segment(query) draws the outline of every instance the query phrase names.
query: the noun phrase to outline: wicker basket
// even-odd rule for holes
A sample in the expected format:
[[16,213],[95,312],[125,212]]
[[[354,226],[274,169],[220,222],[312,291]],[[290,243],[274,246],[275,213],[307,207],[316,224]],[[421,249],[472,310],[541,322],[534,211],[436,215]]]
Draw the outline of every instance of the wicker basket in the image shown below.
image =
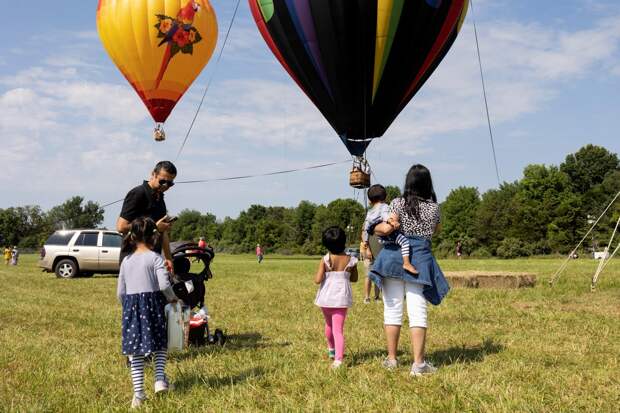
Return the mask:
[[369,174],[356,167],[354,167],[350,173],[350,186],[359,189],[364,189],[370,187],[371,179]]

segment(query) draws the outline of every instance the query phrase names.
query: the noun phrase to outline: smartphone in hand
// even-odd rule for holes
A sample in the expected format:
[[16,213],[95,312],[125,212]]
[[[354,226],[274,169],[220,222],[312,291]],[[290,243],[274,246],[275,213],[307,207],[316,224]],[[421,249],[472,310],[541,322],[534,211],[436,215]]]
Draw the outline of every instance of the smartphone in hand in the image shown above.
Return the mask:
[[164,222],[168,223],[169,224],[174,222],[179,219],[175,216],[172,216],[166,215],[164,218]]

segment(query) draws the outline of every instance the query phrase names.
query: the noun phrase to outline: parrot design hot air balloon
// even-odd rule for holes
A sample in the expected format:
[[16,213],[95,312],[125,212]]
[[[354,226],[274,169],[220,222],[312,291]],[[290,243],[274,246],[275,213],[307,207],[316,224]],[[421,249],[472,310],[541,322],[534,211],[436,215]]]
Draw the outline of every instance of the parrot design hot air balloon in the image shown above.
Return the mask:
[[437,67],[455,41],[466,14],[469,0],[248,0],[251,10],[259,30],[267,44],[284,68],[315,105],[335,130],[353,156],[362,157],[373,139],[381,137]]
[[215,48],[218,33],[215,13],[208,0],[99,0],[97,12],[97,25],[100,39],[111,58],[142,100],[156,123],[155,140],[163,140],[165,135],[161,126],[166,120],[178,102],[209,61]]

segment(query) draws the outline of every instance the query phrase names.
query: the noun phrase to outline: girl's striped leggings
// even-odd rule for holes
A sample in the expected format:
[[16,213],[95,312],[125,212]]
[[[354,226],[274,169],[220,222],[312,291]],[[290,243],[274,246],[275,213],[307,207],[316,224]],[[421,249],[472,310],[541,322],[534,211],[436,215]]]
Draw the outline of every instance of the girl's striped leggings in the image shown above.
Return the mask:
[[[143,398],[145,393],[144,386],[144,379],[145,355],[134,355],[130,356],[131,364],[131,375],[133,384],[134,394],[141,396]],[[163,350],[154,352],[155,374],[155,381],[161,381],[166,380],[165,373],[165,368],[167,357],[167,351]]]

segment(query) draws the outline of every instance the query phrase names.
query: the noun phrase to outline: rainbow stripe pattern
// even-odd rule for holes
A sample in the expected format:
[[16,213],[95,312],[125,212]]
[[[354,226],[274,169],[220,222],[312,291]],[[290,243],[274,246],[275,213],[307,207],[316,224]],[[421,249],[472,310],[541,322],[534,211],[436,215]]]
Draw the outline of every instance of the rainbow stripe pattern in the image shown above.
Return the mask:
[[373,139],[382,136],[398,115],[416,94],[440,63],[456,39],[467,12],[468,0],[249,0],[251,10],[259,30],[270,49],[288,73],[321,112],[338,134],[352,155],[361,156]]

